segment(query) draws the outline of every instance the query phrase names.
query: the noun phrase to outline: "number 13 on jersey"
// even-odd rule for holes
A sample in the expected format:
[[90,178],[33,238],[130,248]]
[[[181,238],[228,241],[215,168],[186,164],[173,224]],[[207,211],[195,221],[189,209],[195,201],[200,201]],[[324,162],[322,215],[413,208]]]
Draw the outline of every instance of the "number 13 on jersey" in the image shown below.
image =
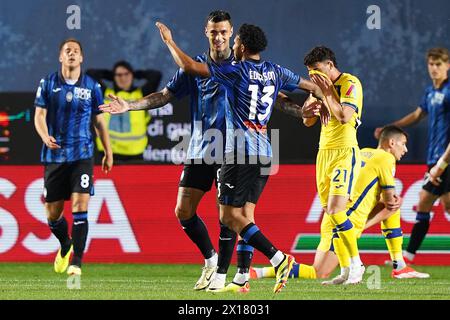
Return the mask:
[[251,93],[250,111],[249,116],[249,120],[256,120],[256,114],[260,122],[265,120],[271,112],[273,101],[272,96],[276,88],[272,85],[270,86],[265,86],[263,89],[263,93],[265,93],[260,100],[262,106],[265,107],[264,111],[257,115],[258,96],[259,90],[259,85],[251,84],[248,89]]

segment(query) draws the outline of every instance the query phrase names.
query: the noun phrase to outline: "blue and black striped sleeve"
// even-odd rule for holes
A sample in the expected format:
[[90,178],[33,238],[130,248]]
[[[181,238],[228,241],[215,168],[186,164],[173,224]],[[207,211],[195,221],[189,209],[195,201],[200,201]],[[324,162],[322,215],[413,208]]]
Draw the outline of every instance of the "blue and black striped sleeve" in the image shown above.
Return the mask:
[[101,86],[99,83],[95,82],[94,87],[92,91],[92,114],[95,115],[102,113],[98,107],[104,103],[102,87]]
[[41,79],[37,90],[35,99],[34,104],[36,106],[43,108],[47,108],[48,103],[47,80],[45,79]]

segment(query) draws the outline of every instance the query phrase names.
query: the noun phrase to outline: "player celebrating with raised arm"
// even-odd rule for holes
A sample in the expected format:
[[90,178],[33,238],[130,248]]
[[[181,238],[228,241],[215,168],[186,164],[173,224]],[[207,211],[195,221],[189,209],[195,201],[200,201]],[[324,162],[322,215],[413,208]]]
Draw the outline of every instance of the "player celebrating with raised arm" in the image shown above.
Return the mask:
[[[225,89],[222,85],[211,80],[188,74],[180,68],[172,79],[163,90],[149,95],[134,102],[127,102],[122,99],[112,96],[112,103],[99,106],[102,111],[114,114],[137,110],[143,110],[159,108],[175,98],[181,98],[190,94],[191,118],[191,128],[192,132],[187,159],[182,175],[178,192],[178,198],[175,212],[184,230],[201,251],[205,259],[205,266],[201,276],[193,289],[199,290],[218,291],[224,288],[226,276],[237,234],[221,223],[219,239],[219,253],[217,257],[203,221],[196,214],[197,207],[204,194],[211,189],[211,185],[217,178],[217,173],[223,160],[222,152],[216,153],[216,158],[209,162],[203,159],[210,155],[209,148],[212,141],[203,138],[209,129],[218,129],[225,137],[225,110],[229,102]],[[230,15],[223,11],[212,11],[207,18],[205,33],[209,41],[209,51],[195,58],[199,62],[213,61],[217,63],[231,62],[234,56],[229,44],[233,29]],[[249,270],[253,249],[240,239],[237,247],[239,268],[236,276],[244,281],[234,280],[243,284],[249,279]],[[280,92],[275,104],[276,108],[295,117],[302,117],[301,108],[291,101]],[[252,217],[256,201],[259,196],[258,192],[251,193],[244,207],[247,216]],[[304,113],[311,117],[320,110],[316,108],[311,108]],[[260,179],[261,187],[265,179]],[[233,288],[239,290],[243,288]]]
[[[196,62],[178,48],[172,38],[170,30],[164,25],[158,22],[157,26],[160,31],[161,37],[168,47],[175,61],[185,72],[212,79],[224,85],[231,98],[231,104],[226,111],[227,130],[225,163],[221,167],[218,187],[219,191],[220,215],[221,221],[227,225],[241,236],[245,242],[263,253],[270,261],[276,270],[276,282],[273,292],[278,293],[284,287],[293,264],[294,260],[293,256],[286,254],[275,248],[254,223],[246,216],[243,209],[249,194],[259,187],[255,185],[263,174],[263,166],[270,162],[271,154],[270,142],[267,133],[267,123],[270,118],[274,98],[280,89],[292,90],[298,88],[314,92],[315,96],[322,98],[322,93],[319,87],[313,83],[303,79],[286,69],[267,61],[262,61],[259,53],[265,49],[267,43],[264,32],[258,27],[245,24],[241,26],[235,39],[233,48],[236,61],[219,65],[209,62],[207,64]],[[244,141],[235,138],[238,132],[244,133]],[[235,163],[240,160],[245,163]]]
[[[219,249],[219,254],[217,254],[212,243],[206,226],[197,213],[198,206],[205,193],[211,190],[212,184],[217,180],[218,172],[222,159],[220,151],[212,157],[210,151],[212,144],[205,134],[210,130],[219,130],[224,136],[225,132],[225,107],[229,102],[225,88],[216,82],[189,74],[179,69],[164,89],[133,102],[127,102],[115,96],[110,96],[112,103],[100,106],[102,111],[114,114],[130,111],[154,109],[161,107],[174,99],[181,99],[186,96],[190,96],[191,125],[191,135],[186,159],[179,184],[175,213],[184,231],[191,240],[199,249],[204,258],[204,266],[200,277],[194,286],[194,290],[206,290],[216,276],[216,286],[223,287],[227,271],[232,255],[236,240],[236,233],[220,222]],[[213,61],[217,63],[232,62],[233,56],[229,41],[233,33],[232,21],[228,12],[218,10],[210,13],[206,19],[205,34],[209,42],[209,50],[198,56],[194,59],[199,62]]]
[[[92,122],[105,150],[105,155],[102,161],[102,169],[106,174],[111,170],[113,163],[112,151],[109,142],[109,136],[102,114],[98,108],[103,102],[103,95],[99,84],[90,77],[81,72],[81,64],[83,60],[83,54],[81,45],[77,40],[70,38],[61,43],[59,59],[61,63],[61,70],[49,75],[41,81],[37,91],[35,102],[35,116],[34,121],[36,129],[44,144],[41,153],[41,160],[45,165],[44,187],[45,207],[51,231],[59,241],[61,246],[54,261],[54,272],[62,273],[66,271],[71,275],[81,275],[82,259],[88,232],[88,202],[93,192],[93,138],[90,130]],[[71,239],[68,234],[68,225],[63,213],[64,201],[72,199],[72,208],[73,222]],[[70,255],[73,250],[73,256],[68,267]]]
[[[325,212],[321,225],[322,239],[331,234],[332,229],[336,228],[338,237],[333,241],[335,250],[341,267],[341,274],[330,283],[337,284],[350,284],[359,283],[362,279],[365,269],[360,259],[356,238],[356,234],[351,223],[346,214],[346,209],[348,202],[353,200],[351,195],[360,170],[360,154],[356,134],[361,118],[363,95],[361,83],[356,77],[348,73],[343,73],[338,70],[335,56],[332,50],[326,47],[320,46],[312,49],[304,58],[304,64],[308,69],[312,80],[319,85],[323,92],[331,114],[331,119],[327,125],[322,125],[320,137],[319,150],[316,161],[316,184],[321,203]],[[316,262],[325,259],[325,253],[330,249],[327,241],[320,242],[316,254]],[[317,121],[317,117],[303,119],[306,126],[311,126]],[[305,102],[305,106],[318,103],[313,99],[309,99]]]
[[[449,51],[445,48],[433,48],[427,51],[427,62],[429,75],[433,84],[427,87],[419,107],[414,111],[399,120],[392,123],[400,127],[407,127],[419,122],[428,115],[429,130],[427,163],[429,170],[438,163],[438,159],[441,157],[450,141],[450,84],[448,78],[448,71],[450,67]],[[441,177],[442,181],[437,187],[432,181],[429,181],[429,175],[426,173],[423,186],[419,196],[419,202],[417,206],[417,211],[416,222],[412,230],[410,241],[404,255],[407,260],[412,262],[415,256],[416,252],[419,248],[428,231],[430,223],[430,212],[436,200],[440,197],[444,204],[446,212],[450,212],[450,170],[446,168]],[[375,136],[377,137],[382,128],[375,129]]]
[[[395,170],[395,163],[401,159],[407,151],[407,134],[399,127],[387,126],[382,131],[377,149],[365,148],[361,150],[362,166],[359,177],[354,187],[354,196],[356,201],[347,205],[347,215],[354,226],[358,239],[363,231],[381,222],[381,228],[394,268],[391,274],[392,278],[428,278],[429,274],[417,272],[406,264],[402,256],[402,249],[403,237],[400,222],[400,214],[401,198],[396,194],[394,174]],[[318,260],[314,262],[313,266],[308,266],[303,264],[294,265],[290,277],[311,279],[328,277],[338,264],[338,260],[335,254],[330,250],[325,254],[326,259]],[[252,268],[252,278],[274,277],[273,267]],[[336,233],[323,235],[321,242],[328,247],[332,247],[332,236],[336,237]],[[315,270],[310,274],[304,271],[311,270],[311,267]]]

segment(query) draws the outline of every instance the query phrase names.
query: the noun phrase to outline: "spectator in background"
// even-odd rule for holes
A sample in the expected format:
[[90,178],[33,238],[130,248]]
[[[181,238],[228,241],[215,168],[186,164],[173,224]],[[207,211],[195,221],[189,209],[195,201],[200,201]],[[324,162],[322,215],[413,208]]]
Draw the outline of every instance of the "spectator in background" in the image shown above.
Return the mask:
[[[93,69],[87,70],[87,74],[99,82],[102,88],[107,103],[108,99],[108,95],[112,94],[121,98],[127,101],[132,101],[137,100],[157,90],[162,76],[161,72],[154,70],[138,70],[134,71],[130,63],[123,61],[118,61],[114,66],[112,71],[104,69]],[[150,120],[150,116],[146,110],[114,115],[107,113],[105,115],[110,136],[112,150],[115,159],[124,161],[131,160],[142,160],[144,152],[148,143],[147,130],[147,126]],[[134,85],[134,79],[144,79],[145,83],[139,87]],[[102,145],[97,137],[96,145],[99,151],[103,151]],[[113,88],[109,87],[105,84],[105,80],[113,82]]]

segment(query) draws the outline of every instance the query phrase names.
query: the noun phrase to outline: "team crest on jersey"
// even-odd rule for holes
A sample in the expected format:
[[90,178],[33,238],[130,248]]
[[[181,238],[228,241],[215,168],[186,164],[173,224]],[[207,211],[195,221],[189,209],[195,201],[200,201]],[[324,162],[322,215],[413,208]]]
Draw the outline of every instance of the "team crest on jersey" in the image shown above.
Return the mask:
[[87,100],[91,99],[91,91],[92,90],[83,88],[75,87],[74,90],[74,94],[75,98],[82,100]]
[[69,104],[73,99],[73,93],[70,91],[69,90],[66,94],[66,100]]
[[432,98],[431,99],[431,104],[433,105],[442,104],[444,100],[445,96],[445,94],[440,92],[435,92]]

